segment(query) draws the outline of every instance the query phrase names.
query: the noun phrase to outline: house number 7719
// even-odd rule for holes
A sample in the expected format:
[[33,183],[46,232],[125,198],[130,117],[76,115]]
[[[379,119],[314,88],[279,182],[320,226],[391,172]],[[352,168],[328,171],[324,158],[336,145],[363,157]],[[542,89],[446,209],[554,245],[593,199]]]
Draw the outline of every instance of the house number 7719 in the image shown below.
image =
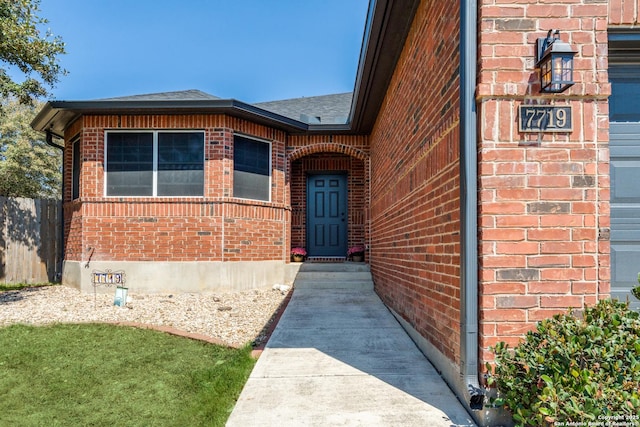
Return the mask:
[[520,105],[519,110],[519,132],[572,132],[572,110],[571,106],[553,106],[531,105]]

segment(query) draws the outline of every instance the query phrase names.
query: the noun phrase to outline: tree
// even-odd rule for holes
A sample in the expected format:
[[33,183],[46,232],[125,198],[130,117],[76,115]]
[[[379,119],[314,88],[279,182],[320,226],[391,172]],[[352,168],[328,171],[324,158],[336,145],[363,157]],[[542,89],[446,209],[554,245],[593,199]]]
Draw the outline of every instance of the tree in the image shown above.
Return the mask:
[[[21,103],[27,104],[38,98],[48,95],[47,86],[52,87],[66,71],[59,66],[57,56],[65,53],[64,42],[58,37],[54,37],[49,30],[42,37],[39,28],[49,22],[38,16],[40,0],[0,0],[0,96],[6,99],[14,97]],[[8,73],[19,71],[26,77],[22,83],[15,82]]]
[[44,135],[33,130],[30,125],[37,112],[42,108],[42,104],[38,102],[29,105],[25,105],[14,99],[9,101],[5,100],[0,103],[0,178],[0,196],[13,197],[40,198],[48,198],[59,199],[61,195],[61,187],[62,155],[61,151],[46,144]]

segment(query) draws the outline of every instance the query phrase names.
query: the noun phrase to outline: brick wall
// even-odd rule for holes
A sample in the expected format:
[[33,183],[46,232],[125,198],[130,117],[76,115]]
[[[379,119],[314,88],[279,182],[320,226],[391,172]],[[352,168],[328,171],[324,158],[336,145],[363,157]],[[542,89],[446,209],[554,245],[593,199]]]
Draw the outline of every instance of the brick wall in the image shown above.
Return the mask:
[[[546,3],[485,0],[480,6],[478,106],[479,140],[479,240],[480,341],[482,362],[493,359],[489,347],[502,340],[516,345],[524,332],[534,327],[535,322],[571,307],[580,309],[609,294],[609,261],[608,232],[609,222],[608,125],[607,28],[607,1],[567,0]],[[539,78],[534,66],[535,38],[545,36],[549,29],[560,29],[561,38],[576,50],[574,79],[577,83],[563,94],[539,95]],[[573,107],[573,131],[566,133],[518,133],[518,106],[522,104],[569,105]]]
[[423,1],[418,10],[371,136],[371,264],[376,288],[384,302],[414,326],[416,330],[452,361],[460,364],[460,269],[459,94],[459,2]]
[[[289,214],[288,199],[285,183],[285,149],[286,135],[282,132],[223,115],[151,115],[147,116],[85,116],[74,123],[67,131],[65,140],[69,141],[77,135],[81,138],[82,167],[80,183],[80,200],[71,201],[72,147],[68,144],[65,153],[65,211],[66,245],[65,256],[67,260],[83,261],[89,258],[94,261],[185,261],[288,260],[288,228]],[[205,131],[205,197],[150,198],[104,198],[104,134],[106,129],[192,129]],[[233,136],[236,132],[272,141],[272,175],[271,202],[233,199]]]
[[[63,179],[64,183],[63,204],[64,226],[64,238],[63,259],[68,260],[83,260],[82,219],[82,207],[79,201],[71,201],[73,188],[72,178],[73,160],[73,144],[70,143],[78,138],[78,143],[82,144],[81,132],[82,130],[82,121],[77,119],[67,130],[65,136],[65,146],[63,156],[64,167],[63,165],[64,174]],[[80,178],[79,187],[82,192],[84,185]]]
[[609,10],[609,23],[612,25],[623,25],[621,26],[638,24],[640,11],[640,0],[608,0]]

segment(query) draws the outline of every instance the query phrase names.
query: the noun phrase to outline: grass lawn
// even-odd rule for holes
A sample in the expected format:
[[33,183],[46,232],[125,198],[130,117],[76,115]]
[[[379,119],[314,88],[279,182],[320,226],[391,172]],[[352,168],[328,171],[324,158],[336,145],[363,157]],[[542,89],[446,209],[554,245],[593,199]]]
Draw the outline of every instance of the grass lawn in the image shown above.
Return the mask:
[[250,355],[251,347],[236,350],[165,334],[157,331],[98,324],[60,324],[51,326],[39,327],[16,325],[0,328],[0,425],[27,426],[217,426],[224,425],[255,362]]
[[26,288],[30,288],[50,286],[55,286],[60,284],[54,283],[43,283],[31,284],[19,283],[17,284],[5,283],[0,285],[0,292],[5,291],[10,291],[21,290]]

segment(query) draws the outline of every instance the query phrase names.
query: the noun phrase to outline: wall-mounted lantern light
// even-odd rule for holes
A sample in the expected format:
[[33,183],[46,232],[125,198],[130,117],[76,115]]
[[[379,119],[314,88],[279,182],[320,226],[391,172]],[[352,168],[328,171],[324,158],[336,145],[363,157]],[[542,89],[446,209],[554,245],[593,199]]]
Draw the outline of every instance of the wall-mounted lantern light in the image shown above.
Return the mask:
[[536,42],[536,66],[540,71],[540,81],[541,85],[540,92],[547,93],[561,93],[574,84],[573,77],[573,58],[576,53],[569,44],[560,40],[560,30],[550,30],[545,38],[538,38]]

